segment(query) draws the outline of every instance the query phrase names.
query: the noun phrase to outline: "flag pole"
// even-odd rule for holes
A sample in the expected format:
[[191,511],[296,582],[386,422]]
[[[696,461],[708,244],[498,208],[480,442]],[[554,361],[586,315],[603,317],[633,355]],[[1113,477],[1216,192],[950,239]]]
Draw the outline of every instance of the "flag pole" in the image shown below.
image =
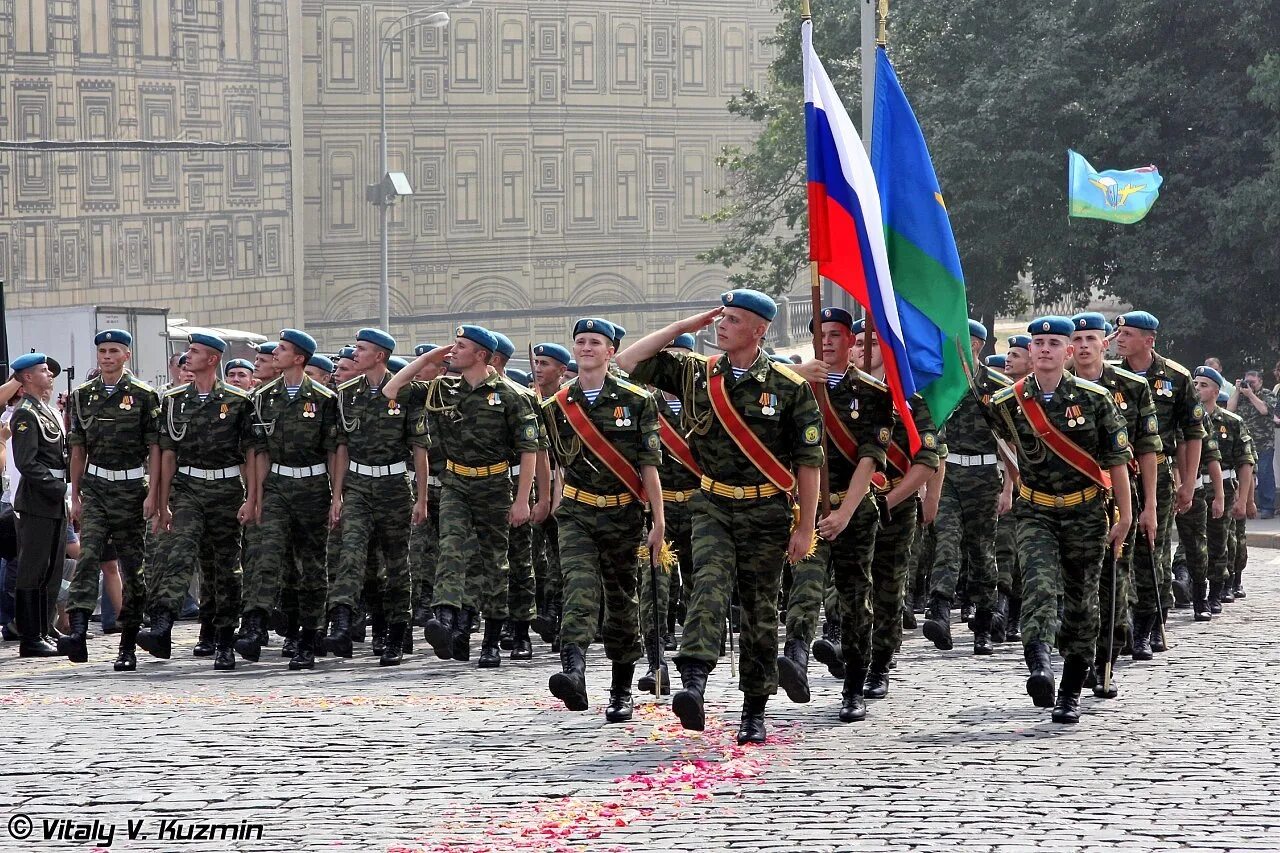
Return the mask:
[[[821,316],[822,304],[821,281],[817,261],[811,257],[809,266],[811,285],[811,321],[814,357],[817,361],[822,361],[821,328]],[[830,513],[830,489],[829,468],[825,453],[820,471],[820,497],[819,518]],[[824,413],[829,406],[824,383],[814,383],[813,389],[819,405]],[[811,13],[809,0],[800,0],[802,24],[811,21]]]
[[[889,5],[888,0],[862,0],[861,11],[862,75],[862,138],[869,157],[872,148],[877,47],[884,47],[887,42],[887,20]],[[864,308],[864,329],[863,372],[871,373],[871,344],[876,332],[871,311]]]

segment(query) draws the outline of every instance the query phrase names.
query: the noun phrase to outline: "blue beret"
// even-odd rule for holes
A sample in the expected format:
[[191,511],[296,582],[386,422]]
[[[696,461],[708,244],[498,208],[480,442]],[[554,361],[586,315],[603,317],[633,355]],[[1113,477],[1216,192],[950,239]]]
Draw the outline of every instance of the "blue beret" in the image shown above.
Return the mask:
[[987,357],[985,362],[988,367],[999,369],[1003,369],[1006,365],[1006,356],[1003,354],[995,354]]
[[572,357],[570,351],[561,345],[556,343],[541,343],[534,346],[534,352],[535,356],[542,356],[553,359],[567,366],[572,362]]
[[415,356],[420,356],[430,352],[439,347],[437,344],[431,343],[423,343],[414,348]]
[[472,325],[461,325],[455,328],[455,337],[467,339],[492,353],[497,350],[498,342],[494,333],[480,326]]
[[1029,349],[1031,341],[1031,336],[1024,334],[1017,334],[1009,337],[1007,343],[1009,348],[1018,348]]
[[1221,405],[1226,405],[1229,401],[1230,398],[1228,393],[1222,390],[1217,397],[1217,403]]
[[496,342],[496,347],[492,351],[507,358],[513,357],[515,352],[515,347],[511,339],[504,334],[497,332],[492,332],[494,338]]
[[223,370],[223,375],[226,376],[231,369],[244,369],[253,372],[254,368],[253,364],[246,359],[236,358],[225,363]]
[[851,325],[851,330],[855,336],[864,333],[866,324],[864,318],[861,318],[854,321]]
[[1105,333],[1108,337],[1112,335],[1116,327],[1110,322],[1105,322]]
[[133,338],[131,334],[127,331],[119,329],[109,329],[98,332],[94,339],[95,347],[107,343],[117,343],[127,347],[131,346]]
[[[852,331],[854,321],[852,315],[847,310],[836,307],[827,307],[822,309],[821,314],[821,323],[832,322],[839,323]],[[809,328],[810,334],[814,332],[812,319],[809,323]]]
[[392,356],[388,358],[387,365],[388,369],[394,374],[408,366],[408,361],[402,357],[396,356]]
[[44,353],[30,352],[20,356],[12,362],[11,369],[14,373],[48,363],[49,359]]
[[988,332],[984,324],[977,320],[973,319],[968,319],[968,329],[970,337],[975,337],[985,342],[988,338]]
[[[225,341],[219,337],[211,334],[199,333],[192,333],[188,335],[188,342],[190,343],[203,345],[214,349],[221,353],[225,352],[227,345]],[[274,349],[275,344],[270,344],[271,350],[264,350],[259,347],[259,352],[269,352]],[[261,346],[269,346],[265,344]]]
[[319,368],[323,370],[327,373],[332,373],[335,368],[333,361],[322,355],[315,354],[309,358],[307,366]]
[[1055,335],[1069,337],[1073,330],[1073,324],[1069,318],[1055,315],[1047,315],[1034,319],[1028,326],[1028,333],[1033,336],[1040,335]]
[[255,350],[257,353],[267,355],[274,353],[274,352],[277,347],[277,342],[266,342],[256,345]]
[[684,333],[677,336],[672,343],[667,346],[672,347],[693,350],[696,346],[696,339],[694,335],[689,333]]
[[578,366],[576,360],[571,360],[567,366],[568,371],[575,373],[579,372],[578,371]]
[[505,372],[506,377],[518,385],[525,387],[529,387],[530,375],[524,371],[512,368],[508,368]]
[[1071,318],[1073,325],[1074,331],[1102,331],[1106,335],[1107,323],[1105,317],[1101,313],[1095,312],[1085,312],[1076,314]]
[[614,332],[613,339],[615,343],[619,342],[626,334],[627,330],[622,326],[620,324],[614,323]]
[[586,332],[602,335],[612,341],[615,337],[615,328],[613,324],[606,320],[598,318],[582,318],[575,323],[572,331],[572,335],[575,339],[579,334]]
[[280,340],[289,343],[301,350],[309,357],[315,354],[318,347],[314,338],[308,334],[302,331],[294,329],[283,329],[280,334]]
[[1195,368],[1193,372],[1193,377],[1202,377],[1210,380],[1216,383],[1220,389],[1228,385],[1219,371],[1206,365],[1202,365]]
[[1116,318],[1116,327],[1129,327],[1145,331],[1156,332],[1159,327],[1159,321],[1155,316],[1145,311],[1131,311]]
[[354,359],[355,353],[355,348],[349,345],[343,347],[338,351],[337,356],[338,359]]
[[396,345],[395,339],[388,333],[379,329],[373,328],[362,328],[357,332],[356,340],[370,343],[383,349],[388,351],[388,353],[394,352]]
[[721,297],[722,304],[726,307],[742,308],[758,315],[768,321],[772,321],[777,316],[777,306],[773,299],[761,292],[751,289],[741,288],[724,293]]

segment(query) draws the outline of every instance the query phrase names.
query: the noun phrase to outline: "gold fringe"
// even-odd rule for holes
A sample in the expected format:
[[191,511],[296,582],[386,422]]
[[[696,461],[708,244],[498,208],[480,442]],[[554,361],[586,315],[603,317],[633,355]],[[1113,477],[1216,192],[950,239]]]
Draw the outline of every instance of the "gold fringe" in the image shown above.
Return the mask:
[[[816,552],[819,539],[816,527],[812,532],[812,537],[810,547],[804,558],[812,557]],[[792,522],[791,531],[794,532],[799,524],[800,514],[800,509],[798,504],[792,504]]]
[[[657,563],[664,573],[670,573],[677,564],[678,558],[670,541],[664,541],[658,555]],[[650,563],[650,550],[647,544],[641,544],[637,550],[637,556],[647,567]]]

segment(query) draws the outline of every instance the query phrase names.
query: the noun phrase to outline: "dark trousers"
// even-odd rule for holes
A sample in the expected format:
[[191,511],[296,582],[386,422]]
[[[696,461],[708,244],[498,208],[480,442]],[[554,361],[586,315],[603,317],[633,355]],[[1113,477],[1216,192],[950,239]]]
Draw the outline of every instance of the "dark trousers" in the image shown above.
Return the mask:
[[[61,582],[66,543],[66,517],[52,518],[26,514],[18,518],[16,526],[18,551],[15,593],[20,609],[25,594],[41,594],[39,621],[32,624],[46,630],[51,624]],[[18,617],[21,623],[24,614],[19,612]]]

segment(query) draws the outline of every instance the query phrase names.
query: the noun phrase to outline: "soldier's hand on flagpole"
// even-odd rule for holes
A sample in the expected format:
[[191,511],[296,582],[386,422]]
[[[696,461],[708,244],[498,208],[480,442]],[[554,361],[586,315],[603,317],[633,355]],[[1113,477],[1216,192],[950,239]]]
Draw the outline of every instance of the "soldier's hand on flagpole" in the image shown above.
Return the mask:
[[651,561],[657,563],[658,557],[664,544],[665,528],[663,523],[656,523],[652,525],[647,538],[647,543],[651,557]]
[[1139,530],[1152,539],[1157,534],[1158,520],[1155,501],[1148,501],[1146,506],[1144,506],[1138,518]]
[[1130,520],[1121,516],[1112,526],[1108,534],[1107,542],[1117,556],[1127,537],[1130,525]]
[[825,384],[829,374],[829,368],[825,362],[815,359],[810,359],[791,368],[810,384]]

